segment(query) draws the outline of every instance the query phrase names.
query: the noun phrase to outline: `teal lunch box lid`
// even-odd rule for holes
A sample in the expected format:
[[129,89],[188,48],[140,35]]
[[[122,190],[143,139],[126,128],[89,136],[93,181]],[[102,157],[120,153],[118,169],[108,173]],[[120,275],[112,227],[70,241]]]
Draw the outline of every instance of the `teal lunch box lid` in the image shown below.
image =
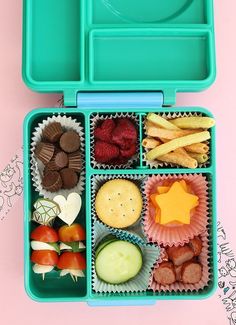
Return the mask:
[[144,1],[128,0],[24,0],[23,60],[23,77],[26,84],[35,91],[48,92],[63,92],[66,106],[76,106],[76,92],[85,91],[162,91],[164,95],[164,104],[174,104],[176,92],[193,91],[200,91],[211,85],[214,80],[216,71],[215,64],[213,9],[213,0],[148,0]]
[[[206,116],[212,116],[209,112],[201,108],[175,108],[167,109],[159,106],[175,104],[176,92],[200,91],[210,86],[213,82],[216,74],[213,14],[213,0],[207,0],[72,0],[23,0],[24,9],[23,34],[23,58],[22,73],[25,84],[35,91],[63,93],[65,109],[54,108],[35,110],[28,114],[24,123],[24,205],[25,213],[24,220],[25,242],[25,289],[32,299],[43,302],[70,301],[87,301],[90,305],[113,304],[150,304],[157,299],[196,299],[205,298],[214,292],[217,282],[216,241],[215,147],[215,128],[211,132],[211,150],[210,165],[205,168],[192,169],[174,168],[149,169],[142,160],[142,148],[140,148],[140,166],[127,170],[96,170],[91,167],[90,154],[90,118],[93,113],[110,114],[117,112],[132,112],[138,116],[141,140],[143,135],[142,118],[149,112],[196,112]],[[112,174],[139,175],[189,173],[201,173],[205,175],[210,185],[209,199],[211,218],[208,228],[211,239],[209,262],[212,276],[208,287],[200,292],[177,292],[153,293],[150,289],[143,293],[125,294],[98,294],[93,291],[91,266],[92,256],[91,227],[91,183],[92,175],[99,174]],[[30,260],[30,233],[33,227],[30,219],[33,203],[38,196],[32,184],[30,173],[30,141],[33,129],[43,118],[59,112],[64,113],[76,118],[84,126],[86,134],[86,190],[83,195],[84,204],[82,224],[86,226],[87,238],[86,246],[87,266],[86,276],[81,282],[80,287],[75,287],[70,278],[59,279],[56,273],[49,274],[45,282],[38,282],[38,276],[33,273]]]

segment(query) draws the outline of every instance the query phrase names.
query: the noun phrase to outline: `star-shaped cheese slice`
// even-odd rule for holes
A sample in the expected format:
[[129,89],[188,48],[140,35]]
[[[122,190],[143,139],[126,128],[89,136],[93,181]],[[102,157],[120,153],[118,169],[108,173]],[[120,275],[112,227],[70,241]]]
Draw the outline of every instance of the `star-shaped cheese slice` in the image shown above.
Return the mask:
[[180,182],[176,181],[170,188],[168,192],[163,194],[157,195],[155,199],[158,206],[160,208],[161,214],[159,223],[163,225],[167,224],[171,222],[179,222],[183,224],[190,224],[191,210],[198,205],[198,196],[188,193],[185,190]]

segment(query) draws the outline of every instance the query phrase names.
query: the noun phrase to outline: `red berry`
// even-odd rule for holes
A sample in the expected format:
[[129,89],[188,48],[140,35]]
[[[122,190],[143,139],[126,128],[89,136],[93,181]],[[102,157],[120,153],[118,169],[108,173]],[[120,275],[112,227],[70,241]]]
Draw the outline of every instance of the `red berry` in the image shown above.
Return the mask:
[[95,139],[96,139],[110,143],[112,142],[112,132],[116,125],[113,119],[107,119],[103,121],[101,125],[95,128],[94,135]]
[[119,148],[115,145],[107,143],[103,141],[98,140],[95,144],[94,152],[95,156],[95,160],[100,163],[104,163],[109,162],[114,159],[116,159],[119,155]]
[[128,159],[132,157],[134,154],[135,156],[136,150],[136,143],[134,143],[130,145],[129,149],[120,149],[121,156],[125,158],[129,158]]
[[130,148],[131,144],[135,144],[137,140],[137,131],[134,124],[127,118],[121,118],[117,120],[117,124],[115,129],[113,130],[112,135],[112,142],[119,146],[120,148],[125,150]]

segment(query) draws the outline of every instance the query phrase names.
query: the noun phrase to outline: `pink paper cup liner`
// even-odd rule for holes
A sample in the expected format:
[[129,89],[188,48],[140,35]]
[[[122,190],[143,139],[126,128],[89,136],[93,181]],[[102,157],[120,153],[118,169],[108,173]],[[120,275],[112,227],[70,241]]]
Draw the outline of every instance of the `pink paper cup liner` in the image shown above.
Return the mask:
[[[208,185],[206,178],[201,174],[191,174],[177,175],[155,175],[148,178],[145,184],[145,188],[144,192],[146,197],[147,204],[143,222],[145,235],[146,235],[149,242],[157,243],[158,245],[167,246],[176,246],[183,245],[195,236],[197,236],[205,231],[208,224]],[[191,221],[189,225],[161,225],[155,222],[154,218],[155,214],[155,210],[150,201],[150,195],[156,192],[156,187],[162,185],[165,180],[177,181],[178,180],[185,180],[191,187],[193,193],[199,197],[199,205],[196,207],[191,215]]]
[[203,245],[202,247],[202,251],[198,258],[199,261],[202,266],[202,275],[201,279],[199,283],[193,284],[186,284],[179,282],[175,282],[174,284],[168,285],[162,285],[156,282],[154,276],[155,272],[163,260],[165,256],[165,250],[166,249],[162,248],[159,259],[157,261],[154,267],[149,283],[149,289],[153,290],[155,292],[169,292],[186,291],[190,290],[191,292],[196,291],[198,291],[202,289],[208,285],[210,278],[210,269],[208,259],[209,261],[209,242],[208,235],[207,231],[204,231],[200,236]]

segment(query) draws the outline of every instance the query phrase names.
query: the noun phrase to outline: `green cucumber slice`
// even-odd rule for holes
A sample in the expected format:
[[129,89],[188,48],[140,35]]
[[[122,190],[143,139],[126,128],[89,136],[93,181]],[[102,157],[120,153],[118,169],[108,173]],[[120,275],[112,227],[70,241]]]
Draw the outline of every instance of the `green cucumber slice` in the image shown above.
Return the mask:
[[107,283],[114,284],[119,284],[124,283],[135,277],[140,271],[142,267],[142,253],[140,248],[136,245],[126,241],[120,240],[115,240],[108,244],[100,250],[96,257],[95,264],[95,269],[98,277],[102,280]]
[[116,236],[112,235],[108,235],[101,240],[96,248],[95,255],[95,257],[97,257],[100,251],[107,245],[112,242],[119,240]]

